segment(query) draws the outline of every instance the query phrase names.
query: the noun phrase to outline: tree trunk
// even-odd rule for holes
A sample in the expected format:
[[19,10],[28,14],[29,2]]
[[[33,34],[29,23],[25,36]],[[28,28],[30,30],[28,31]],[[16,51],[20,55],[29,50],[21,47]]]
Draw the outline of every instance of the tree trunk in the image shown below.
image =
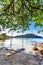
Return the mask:
[[[11,37],[10,44],[10,48],[12,48],[12,39]],[[13,30],[11,33],[11,36],[13,36]]]
[[23,30],[22,33],[22,47],[24,47],[23,40]]

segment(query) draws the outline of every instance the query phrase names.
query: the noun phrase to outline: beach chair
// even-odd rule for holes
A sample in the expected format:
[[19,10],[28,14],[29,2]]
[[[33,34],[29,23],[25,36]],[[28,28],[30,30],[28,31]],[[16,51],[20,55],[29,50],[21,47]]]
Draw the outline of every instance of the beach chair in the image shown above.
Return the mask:
[[12,52],[13,51],[9,52],[6,52],[5,55],[6,56],[8,57],[12,55],[20,52],[26,50],[23,48],[15,50]]

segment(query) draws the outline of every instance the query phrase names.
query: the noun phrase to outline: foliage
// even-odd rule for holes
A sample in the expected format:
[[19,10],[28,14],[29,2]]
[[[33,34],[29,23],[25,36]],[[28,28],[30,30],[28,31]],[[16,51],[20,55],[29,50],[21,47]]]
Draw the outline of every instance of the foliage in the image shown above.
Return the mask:
[[29,29],[30,23],[31,21],[35,22],[35,28],[37,26],[41,26],[42,27],[43,26],[42,21],[43,23],[43,5],[42,0],[0,0],[0,25],[4,28],[13,28],[14,30],[19,29],[21,28],[25,30],[28,29]]
[[43,30],[39,30],[41,31],[38,31],[38,33],[43,32]]
[[5,40],[7,37],[5,33],[4,34],[0,34],[0,40]]

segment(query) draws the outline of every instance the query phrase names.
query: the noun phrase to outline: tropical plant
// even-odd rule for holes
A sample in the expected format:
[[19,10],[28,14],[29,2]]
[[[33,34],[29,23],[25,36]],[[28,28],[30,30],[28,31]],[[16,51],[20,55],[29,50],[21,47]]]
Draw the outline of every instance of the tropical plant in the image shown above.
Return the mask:
[[0,0],[0,24],[4,30],[4,28],[12,28],[16,30],[17,29],[23,28],[24,30],[28,29],[31,21],[35,22],[35,27],[38,26],[39,26],[43,27],[43,23],[42,25],[43,19],[43,1],[42,3],[43,0]]

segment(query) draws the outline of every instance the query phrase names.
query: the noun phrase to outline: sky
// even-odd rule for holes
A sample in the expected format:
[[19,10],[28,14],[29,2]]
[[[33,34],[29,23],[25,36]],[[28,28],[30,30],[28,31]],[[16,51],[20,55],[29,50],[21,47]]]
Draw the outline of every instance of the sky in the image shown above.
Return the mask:
[[31,33],[36,34],[40,36],[40,35],[43,36],[43,32],[39,33],[38,32],[39,30],[43,30],[43,27],[37,26],[36,29],[33,22],[31,22],[30,30],[26,31],[26,33]]
[[[31,33],[41,36],[43,36],[43,32],[39,33],[38,32],[39,30],[43,30],[43,27],[37,26],[35,29],[34,24],[33,22],[29,23],[31,24],[28,31],[27,29],[23,34]],[[8,30],[10,29],[5,29],[7,30],[0,32],[3,33],[7,33],[7,35],[11,36],[12,32],[9,32],[8,34]],[[17,33],[17,31],[13,31],[13,36],[20,35],[22,35],[22,32]],[[20,31],[20,30],[19,29],[19,31]]]
[[[43,30],[43,27],[37,26],[35,29],[34,24],[32,21],[31,24],[29,28],[31,28],[23,33],[23,34],[31,33],[41,36],[43,36],[43,32],[39,33],[38,32],[39,30]],[[20,35],[22,34],[22,32],[17,33],[17,31],[14,31],[13,34],[13,36]],[[6,34],[11,36],[11,32],[9,33]],[[7,30],[6,31],[7,33]]]
[[[34,24],[33,22],[29,23],[31,24],[28,31],[27,29],[23,34],[32,33],[43,37],[43,32],[39,33],[38,32],[39,30],[43,30],[43,27],[37,26],[35,29]],[[17,31],[13,31],[13,36],[19,35],[23,35],[22,34],[21,30],[18,30],[21,32],[17,33]],[[9,32],[8,34],[8,30],[10,29],[5,29],[7,30],[0,32],[3,33],[7,33],[7,35],[11,36],[12,32]],[[43,23],[42,22],[42,24],[43,24]]]
[[33,22],[31,22],[31,24],[29,32],[36,33],[40,30],[43,30],[43,27],[37,26],[36,29]]

